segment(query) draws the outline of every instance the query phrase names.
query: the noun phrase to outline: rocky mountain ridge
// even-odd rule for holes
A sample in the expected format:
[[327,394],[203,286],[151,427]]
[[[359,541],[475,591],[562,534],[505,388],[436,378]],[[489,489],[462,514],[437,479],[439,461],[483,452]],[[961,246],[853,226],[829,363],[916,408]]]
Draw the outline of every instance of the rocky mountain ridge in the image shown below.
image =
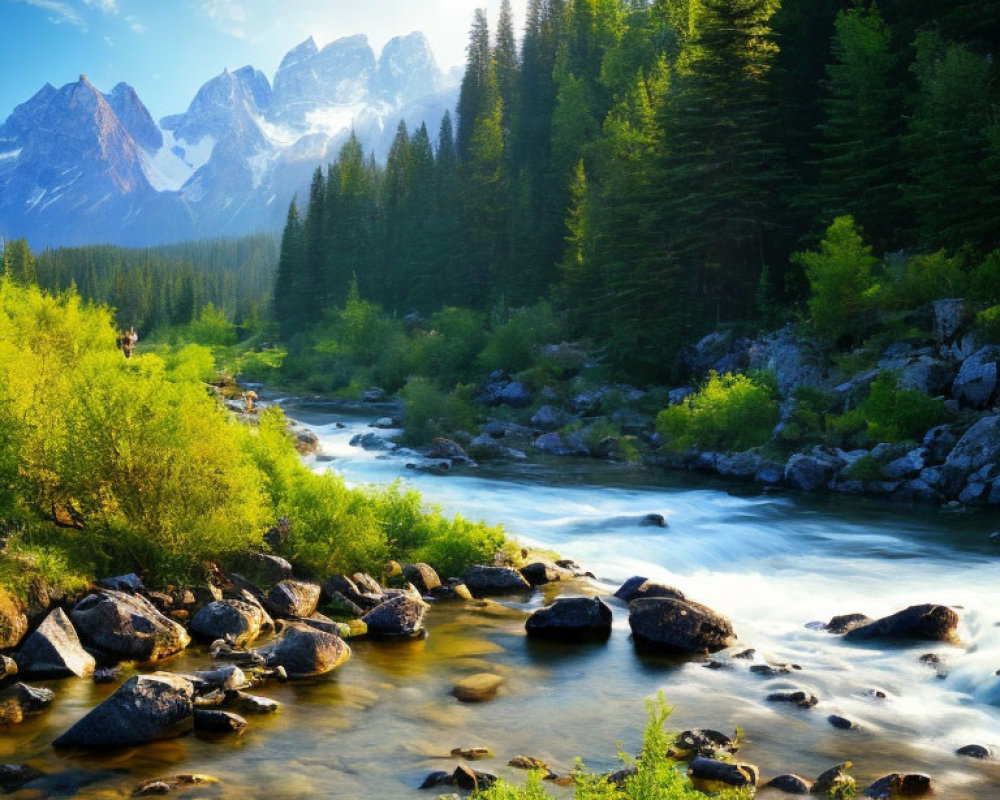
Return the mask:
[[305,191],[314,168],[332,161],[352,129],[377,158],[384,158],[400,118],[413,129],[425,122],[433,137],[445,111],[455,107],[456,89],[439,70],[424,35],[417,32],[388,41],[378,59],[364,35],[346,37],[319,48],[311,37],[288,52],[271,81],[252,65],[225,71],[204,83],[184,112],[164,117],[157,125],[133,88],[123,81],[104,95],[84,77],[59,89],[48,84],[14,111],[0,127],[0,237],[27,237],[33,247],[106,243],[142,247],[202,237],[280,230],[291,197]]

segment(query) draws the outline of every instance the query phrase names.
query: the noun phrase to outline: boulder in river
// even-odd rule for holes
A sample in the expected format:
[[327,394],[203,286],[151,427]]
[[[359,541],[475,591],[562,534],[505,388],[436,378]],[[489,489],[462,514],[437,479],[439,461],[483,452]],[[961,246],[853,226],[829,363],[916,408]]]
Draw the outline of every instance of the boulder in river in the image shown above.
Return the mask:
[[453,783],[459,788],[468,791],[479,791],[487,789],[495,783],[498,779],[496,775],[475,770],[465,764],[460,764],[452,774]]
[[991,758],[992,754],[990,749],[985,746],[974,744],[961,747],[956,750],[956,754],[964,757],[982,760],[987,760]]
[[240,714],[263,715],[275,713],[280,709],[281,704],[273,699],[250,694],[240,691],[226,692],[226,705],[235,708]]
[[688,775],[696,787],[703,785],[724,784],[728,786],[744,788],[756,787],[759,777],[759,771],[757,767],[749,764],[724,761],[709,758],[697,757],[692,761],[688,770]]
[[516,593],[527,593],[532,591],[532,586],[517,570],[510,567],[502,567],[477,565],[470,567],[463,577],[463,581],[472,594],[477,597]]
[[452,693],[458,700],[468,703],[488,701],[494,699],[504,680],[501,676],[489,673],[479,673],[467,677],[458,682],[453,688]]
[[182,626],[162,614],[145,598],[112,590],[105,590],[86,596],[70,611],[70,619],[83,641],[114,657],[148,662],[165,658],[181,651],[189,644],[190,638]]
[[437,572],[429,565],[425,563],[419,562],[411,564],[404,564],[401,566],[403,577],[413,585],[421,595],[427,595],[442,584]]
[[816,448],[812,453],[802,453],[791,456],[786,464],[784,476],[786,483],[793,488],[805,491],[813,491],[827,486],[842,466],[844,462],[837,457]]
[[426,458],[437,460],[445,460],[455,464],[475,464],[461,446],[454,440],[442,437],[438,437],[433,440],[426,453]]
[[690,601],[666,597],[636,599],[630,605],[629,623],[637,646],[655,652],[669,654],[697,654],[715,652],[729,646],[736,637],[731,624],[726,618],[709,608]]
[[34,687],[18,682],[0,691],[0,724],[16,724],[21,722],[27,717],[44,711],[52,702],[55,695],[52,690],[44,688]]
[[420,631],[427,604],[418,598],[403,594],[389,599],[370,611],[361,618],[366,625],[368,634],[374,637],[399,637],[412,636]]
[[641,576],[633,576],[624,582],[614,594],[614,597],[622,600],[627,603],[636,598],[636,591],[638,587],[647,582],[648,578]]
[[208,775],[192,774],[179,774],[145,781],[136,786],[132,792],[132,797],[156,796],[167,794],[196,785],[214,783],[218,783],[217,779]]
[[0,587],[0,649],[16,647],[27,631],[28,627],[28,619],[20,605],[15,599],[4,587]]
[[768,695],[766,699],[769,702],[777,702],[793,704],[801,708],[811,708],[819,703],[819,699],[813,694],[806,690],[799,689],[792,691],[775,692]]
[[527,635],[538,638],[572,642],[599,639],[606,639],[611,635],[612,613],[610,608],[598,598],[559,598],[550,605],[537,610],[527,619],[525,626]]
[[195,615],[191,622],[191,633],[203,641],[227,640],[237,647],[243,647],[251,643],[259,636],[263,621],[263,612],[256,606],[239,600],[228,599],[210,603],[202,607]]
[[267,604],[272,613],[280,616],[303,617],[308,617],[315,613],[320,598],[321,588],[318,584],[303,581],[291,580],[285,580],[274,586],[267,595]]
[[695,729],[683,731],[675,737],[674,741],[668,752],[669,757],[681,760],[690,760],[695,757],[717,758],[722,756],[724,760],[737,751],[738,747],[736,740],[718,731],[710,729]]
[[520,571],[524,578],[533,586],[538,586],[559,581],[562,576],[554,564],[543,561],[535,561],[523,567]]
[[773,779],[763,786],[765,788],[781,792],[786,794],[799,795],[809,795],[813,785],[812,781],[806,779],[794,774],[784,774]]
[[854,778],[848,774],[848,770],[852,766],[851,762],[843,762],[826,770],[818,776],[810,792],[815,795],[836,797],[841,796],[852,796],[856,784]]
[[929,776],[917,773],[893,773],[880,778],[867,787],[864,792],[864,797],[876,800],[895,800],[899,798],[920,797],[929,794],[933,791],[933,782]]
[[194,729],[210,733],[231,733],[243,731],[248,725],[247,720],[236,714],[226,711],[211,709],[195,709],[193,713]]
[[95,658],[84,650],[70,620],[63,610],[57,607],[51,611],[38,628],[27,638],[17,654],[18,672],[27,676],[52,677],[67,677],[71,676],[84,677],[92,674],[95,668]]
[[43,776],[42,772],[28,765],[6,764],[0,764],[0,793],[9,794],[18,791],[29,783]]
[[54,742],[56,746],[109,747],[143,744],[161,736],[174,726],[190,717],[193,710],[194,687],[191,682],[182,677],[165,673],[155,673],[150,675],[139,675],[130,679],[106,700],[94,708]]
[[854,641],[893,639],[909,639],[950,642],[954,640],[959,620],[958,614],[947,606],[931,604],[909,606],[904,610],[849,631],[845,636],[845,640]]
[[317,630],[304,623],[294,622],[285,625],[280,636],[266,651],[267,666],[271,668],[283,668],[289,678],[303,678],[321,675],[332,671],[347,661],[351,655],[351,649],[340,637],[330,633]]
[[835,728],[842,730],[855,730],[858,726],[850,720],[840,715],[833,714],[827,717],[827,721]]
[[842,635],[847,633],[856,628],[870,624],[873,620],[866,615],[859,613],[854,613],[850,614],[835,616],[825,625],[825,630],[836,635]]

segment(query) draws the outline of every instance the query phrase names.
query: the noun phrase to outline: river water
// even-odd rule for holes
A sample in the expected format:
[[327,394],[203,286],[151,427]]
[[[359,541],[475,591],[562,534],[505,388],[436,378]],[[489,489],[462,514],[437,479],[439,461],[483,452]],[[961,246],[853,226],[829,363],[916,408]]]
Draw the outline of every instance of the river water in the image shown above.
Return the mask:
[[[79,681],[49,683],[59,694],[50,713],[0,734],[0,762],[29,762],[54,776],[11,797],[124,797],[142,779],[179,772],[204,772],[219,778],[221,783],[176,796],[232,798],[417,798],[437,795],[416,788],[430,771],[455,768],[454,747],[489,746],[497,755],[475,766],[516,779],[523,775],[505,764],[520,753],[545,759],[557,771],[569,771],[578,755],[595,771],[616,768],[615,752],[638,750],[648,700],[660,693],[673,709],[669,726],[742,730],[741,759],[760,765],[764,779],[789,771],[809,777],[848,759],[861,785],[891,771],[926,771],[936,779],[939,797],[957,800],[1000,798],[1000,763],[978,762],[953,754],[963,744],[1000,745],[1000,551],[987,537],[1000,520],[987,514],[957,515],[855,499],[763,494],[747,486],[582,460],[559,460],[492,466],[437,476],[405,469],[405,461],[348,446],[370,418],[300,411],[292,414],[315,431],[331,461],[313,465],[340,473],[353,485],[406,480],[444,510],[504,525],[521,543],[555,550],[591,570],[598,578],[551,586],[532,597],[473,606],[439,603],[426,616],[427,639],[395,644],[356,642],[352,660],[329,678],[310,684],[270,684],[259,691],[286,704],[274,717],[253,718],[244,736],[210,739],[189,736],[110,754],[55,753],[49,742],[113,689]],[[729,617],[740,639],[736,650],[755,648],[755,662],[716,656],[727,668],[706,669],[707,658],[667,659],[638,655],[631,646],[625,606],[613,600],[614,632],[608,643],[582,646],[539,644],[523,636],[525,614],[560,594],[607,594],[635,573],[663,581]],[[852,611],[878,616],[927,601],[961,607],[961,644],[854,645],[806,624]],[[473,705],[459,704],[448,692],[459,678],[487,670],[507,678],[496,701]],[[809,711],[763,701],[766,694],[803,687],[821,698]],[[767,678],[749,672],[751,663],[788,662],[802,667],[790,677]],[[210,665],[206,653],[194,648],[166,666],[187,671]],[[647,513],[663,514],[666,529],[640,527],[637,520]],[[836,730],[826,720],[833,713],[856,722],[858,730]],[[919,661],[926,652],[940,656],[946,677]]]

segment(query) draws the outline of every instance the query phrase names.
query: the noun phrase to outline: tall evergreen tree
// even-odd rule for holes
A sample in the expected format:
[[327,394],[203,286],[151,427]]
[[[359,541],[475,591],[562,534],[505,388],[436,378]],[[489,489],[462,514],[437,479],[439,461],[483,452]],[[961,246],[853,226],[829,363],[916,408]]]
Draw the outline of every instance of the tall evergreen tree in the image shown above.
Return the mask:
[[282,337],[286,340],[302,329],[301,309],[297,307],[296,287],[305,269],[306,259],[304,235],[296,201],[294,197],[290,205],[283,233],[273,295],[273,313]]

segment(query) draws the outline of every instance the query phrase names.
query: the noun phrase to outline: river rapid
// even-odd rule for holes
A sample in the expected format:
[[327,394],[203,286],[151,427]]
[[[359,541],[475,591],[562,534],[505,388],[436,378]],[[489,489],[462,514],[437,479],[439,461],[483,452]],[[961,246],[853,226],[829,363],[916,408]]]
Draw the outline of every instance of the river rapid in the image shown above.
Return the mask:
[[[594,770],[614,769],[616,750],[637,751],[646,717],[645,703],[660,693],[671,707],[670,728],[709,727],[743,734],[740,759],[760,766],[764,780],[789,771],[811,778],[839,761],[851,760],[860,786],[893,770],[927,772],[947,800],[1000,799],[1000,764],[958,757],[955,748],[970,744],[1000,745],[1000,549],[987,538],[1000,522],[994,515],[959,515],[857,499],[764,494],[748,486],[692,476],[572,459],[485,466],[439,476],[405,469],[405,460],[348,446],[373,417],[292,409],[290,414],[317,433],[328,460],[312,466],[337,471],[352,485],[406,481],[448,512],[503,525],[522,544],[551,549],[574,559],[598,578],[548,586],[528,600],[500,600],[481,608],[449,603],[434,605],[426,617],[427,639],[400,643],[353,642],[354,658],[330,677],[311,684],[268,684],[258,692],[286,704],[276,716],[250,718],[250,729],[241,737],[206,738],[193,735],[106,755],[53,751],[49,742],[115,688],[82,681],[42,682],[58,691],[52,712],[0,734],[0,762],[27,762],[56,775],[39,789],[25,789],[11,797],[125,797],[140,780],[178,772],[204,772],[221,780],[176,797],[263,798],[419,798],[440,792],[416,789],[429,771],[454,769],[451,748],[487,745],[497,757],[476,762],[476,768],[523,780],[506,760],[521,754],[543,758],[557,771],[569,771],[578,755]],[[614,630],[608,643],[579,646],[538,643],[524,638],[525,614],[561,594],[608,594],[635,573],[670,584],[731,619],[742,649],[755,648],[754,662],[716,655],[726,668],[707,669],[708,658],[668,659],[636,654],[630,639],[626,606],[613,600]],[[934,602],[961,608],[961,644],[857,645],[807,625],[852,611],[880,617],[909,605]],[[483,670],[502,674],[507,682],[493,702],[464,706],[448,694],[457,679]],[[769,692],[805,687],[821,699],[809,711],[764,701]],[[204,649],[192,648],[163,667],[177,671],[209,667]],[[790,676],[763,678],[749,666],[781,661],[802,666]],[[826,719],[835,713],[858,724],[858,730],[836,730]],[[647,512],[665,516],[666,529],[638,526]],[[926,652],[941,656],[942,674],[919,661]]]

